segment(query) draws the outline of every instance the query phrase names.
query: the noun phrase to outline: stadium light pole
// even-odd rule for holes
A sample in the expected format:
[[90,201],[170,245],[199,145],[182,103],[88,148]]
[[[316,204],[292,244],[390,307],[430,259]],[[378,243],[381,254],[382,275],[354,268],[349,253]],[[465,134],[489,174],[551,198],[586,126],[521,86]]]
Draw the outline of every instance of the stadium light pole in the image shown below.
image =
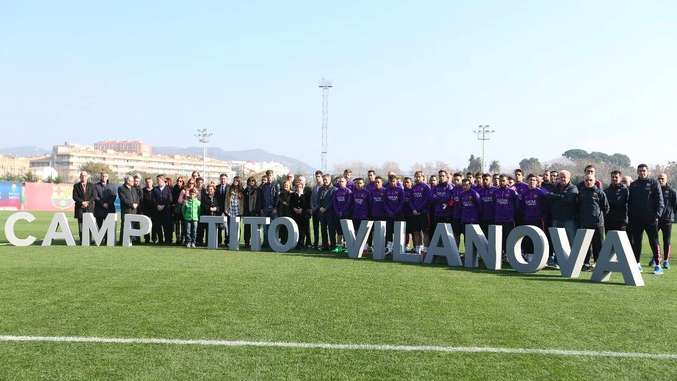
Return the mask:
[[322,132],[321,155],[321,170],[325,173],[327,172],[328,168],[327,156],[328,152],[328,103],[329,89],[333,88],[333,83],[326,79],[322,78],[319,83],[318,87],[322,90]]
[[472,131],[477,134],[477,139],[481,141],[482,148],[481,163],[481,172],[484,173],[485,163],[485,143],[490,139],[488,135],[496,131],[491,129],[489,125],[479,125],[477,130]]
[[213,134],[208,132],[206,128],[202,128],[204,129],[197,129],[196,135],[194,136],[198,138],[199,142],[203,144],[203,164],[202,177],[206,179],[206,157],[207,145],[209,141],[209,139]]

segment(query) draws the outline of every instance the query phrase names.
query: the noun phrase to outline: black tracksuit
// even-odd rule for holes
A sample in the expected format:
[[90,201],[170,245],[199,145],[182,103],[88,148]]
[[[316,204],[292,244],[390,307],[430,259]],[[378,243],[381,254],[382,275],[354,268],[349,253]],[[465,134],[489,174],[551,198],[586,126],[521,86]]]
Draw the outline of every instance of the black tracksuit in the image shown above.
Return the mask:
[[663,249],[663,256],[665,260],[669,260],[671,257],[671,240],[672,226],[677,209],[677,194],[675,190],[666,185],[661,187],[664,201],[664,209],[658,224],[658,228],[662,233],[664,251]]
[[660,264],[660,254],[658,243],[657,223],[663,212],[664,208],[663,195],[659,184],[657,180],[648,178],[639,178],[630,184],[629,191],[629,221],[631,229],[633,251],[638,262],[640,261],[643,234],[646,230],[653,255],[654,263]]
[[604,229],[605,223],[604,216],[609,210],[609,204],[605,192],[596,187],[581,187],[577,198],[578,214],[579,219],[578,224],[580,228],[589,229],[594,229],[594,233],[590,250],[589,249],[585,259],[586,264],[590,264],[590,257],[591,251],[595,261],[597,261],[604,237],[605,230]]
[[628,222],[628,206],[629,190],[624,184],[611,184],[605,191],[606,197],[609,204],[609,210],[605,218],[605,231],[614,230],[626,231]]

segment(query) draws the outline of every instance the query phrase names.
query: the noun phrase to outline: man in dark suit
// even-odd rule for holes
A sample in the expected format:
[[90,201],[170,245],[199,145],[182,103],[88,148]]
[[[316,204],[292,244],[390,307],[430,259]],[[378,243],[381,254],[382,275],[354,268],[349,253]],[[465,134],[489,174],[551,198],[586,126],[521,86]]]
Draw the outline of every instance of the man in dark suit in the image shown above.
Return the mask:
[[124,225],[125,215],[130,214],[137,214],[137,208],[139,207],[140,201],[139,193],[133,184],[134,181],[132,176],[125,176],[123,185],[118,188],[118,196],[120,199],[121,218],[120,233],[120,240],[121,242],[124,229]]
[[[228,174],[220,174],[220,182],[216,189],[216,195],[218,202],[218,206],[222,214],[225,215],[226,196],[230,187],[228,184]],[[218,232],[217,240],[219,245],[227,245],[228,239],[227,229],[225,229],[223,225],[219,225]],[[226,224],[227,227],[227,221]]]
[[172,190],[166,184],[164,175],[158,175],[156,179],[157,181],[157,185],[153,191],[153,200],[156,208],[156,212],[154,216],[153,227],[157,235],[159,243],[171,244],[173,223],[171,212],[172,196]]
[[81,245],[82,243],[82,223],[83,213],[90,213],[94,211],[94,190],[92,184],[88,182],[89,176],[85,170],[80,173],[80,181],[73,185],[72,197],[75,203],[74,208],[74,215],[78,222],[78,229]]
[[103,222],[109,213],[115,213],[115,207],[114,203],[117,197],[113,189],[111,189],[108,182],[109,178],[108,173],[100,173],[99,182],[93,185],[94,193],[94,214],[98,227],[101,228]]

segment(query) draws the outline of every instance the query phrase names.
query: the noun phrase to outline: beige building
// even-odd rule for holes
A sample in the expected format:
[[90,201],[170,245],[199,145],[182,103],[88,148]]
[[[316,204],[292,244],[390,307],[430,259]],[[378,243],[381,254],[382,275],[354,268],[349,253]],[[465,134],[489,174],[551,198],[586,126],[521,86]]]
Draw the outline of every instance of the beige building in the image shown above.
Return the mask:
[[130,153],[147,156],[150,156],[152,153],[152,147],[138,140],[132,141],[123,141],[110,140],[106,141],[101,141],[94,143],[94,149],[101,151],[104,151],[113,150],[111,151]]
[[[226,173],[230,178],[239,173],[244,166],[245,172],[251,164],[245,163],[243,167],[240,163],[224,161],[207,158],[206,163],[206,175],[202,173],[203,163],[202,157],[174,155],[157,155],[135,154],[110,150],[102,151],[89,146],[73,145],[55,145],[50,156],[30,160],[30,168],[37,176],[47,177],[56,175],[65,182],[73,182],[77,180],[82,166],[90,162],[100,163],[108,165],[117,177],[122,178],[128,173],[140,172],[164,174],[173,177],[180,175],[189,176],[191,172],[196,170],[209,180],[217,180],[221,173]],[[289,170],[279,163],[271,162],[271,170],[285,172]]]
[[25,174],[29,171],[30,167],[30,163],[29,158],[19,157],[12,155],[0,155],[0,176],[5,176],[9,175],[14,176],[21,176]]

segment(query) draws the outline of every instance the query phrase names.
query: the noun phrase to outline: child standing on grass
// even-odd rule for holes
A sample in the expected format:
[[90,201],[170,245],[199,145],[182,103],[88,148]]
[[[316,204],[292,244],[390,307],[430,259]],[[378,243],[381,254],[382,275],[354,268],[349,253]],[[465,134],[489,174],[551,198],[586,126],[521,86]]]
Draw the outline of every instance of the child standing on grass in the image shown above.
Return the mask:
[[188,248],[196,248],[196,232],[199,219],[201,203],[197,196],[198,190],[192,187],[189,192],[189,198],[185,200],[182,209],[185,223],[186,241],[185,243]]

